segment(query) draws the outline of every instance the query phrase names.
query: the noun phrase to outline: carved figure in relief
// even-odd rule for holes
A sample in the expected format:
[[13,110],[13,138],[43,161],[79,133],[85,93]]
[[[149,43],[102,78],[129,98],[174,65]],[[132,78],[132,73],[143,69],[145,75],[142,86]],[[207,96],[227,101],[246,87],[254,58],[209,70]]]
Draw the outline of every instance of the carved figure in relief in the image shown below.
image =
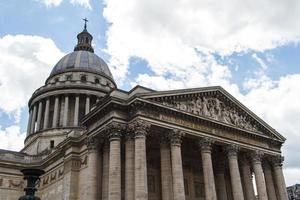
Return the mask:
[[232,124],[238,127],[253,131],[257,131],[257,127],[253,125],[252,124],[246,116],[241,115],[234,109],[232,109],[225,105],[226,104],[217,98],[209,97],[198,97],[195,99],[191,99],[193,100],[185,101],[163,102],[163,104],[169,106],[174,107],[180,110],[190,112],[194,114],[207,117],[230,124]]

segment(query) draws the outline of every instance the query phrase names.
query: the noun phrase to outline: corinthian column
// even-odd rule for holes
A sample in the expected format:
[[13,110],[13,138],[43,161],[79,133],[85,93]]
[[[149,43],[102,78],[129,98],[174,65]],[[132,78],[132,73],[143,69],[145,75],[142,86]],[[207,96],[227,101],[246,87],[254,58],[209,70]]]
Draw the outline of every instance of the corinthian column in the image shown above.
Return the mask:
[[283,174],[282,167],[282,162],[284,161],[284,157],[280,156],[277,156],[272,159],[273,170],[274,172],[275,185],[277,189],[278,193],[277,195],[278,199],[279,200],[288,200],[288,196],[286,188],[286,186]]
[[43,129],[44,129],[48,128],[49,118],[49,112],[50,100],[48,97],[46,100],[45,111],[44,118]]
[[227,154],[229,163],[229,167],[232,186],[233,195],[233,199],[236,200],[244,200],[243,190],[242,187],[240,174],[239,170],[238,159],[238,151],[239,149],[237,145],[229,145],[231,146],[227,146],[226,151],[227,149]]
[[226,200],[228,199],[227,196],[226,182],[225,177],[225,165],[224,160],[221,159],[216,162],[215,169],[216,186],[217,198],[219,200]]
[[162,200],[172,200],[173,198],[172,179],[172,175],[171,170],[172,172],[171,163],[171,156],[170,145],[168,139],[164,136],[163,135],[160,144],[160,152],[161,176],[162,196]]
[[182,138],[184,134],[181,131],[177,130],[173,130],[170,135],[171,149],[172,172],[173,182],[173,196],[174,200],[185,200],[184,180],[183,173],[182,163],[181,148],[181,144]]
[[98,159],[99,143],[99,139],[95,137],[89,137],[91,138],[87,138],[86,145],[87,145],[88,153],[88,169],[87,167],[88,172],[86,174],[84,178],[84,184],[85,190],[82,191],[86,194],[83,195],[85,199],[92,200],[97,200],[98,198],[98,173]]
[[202,164],[204,180],[205,194],[205,199],[208,200],[217,200],[216,190],[215,185],[213,168],[212,163],[211,153],[212,139],[208,138],[203,138],[199,140],[199,145],[201,150]]
[[265,177],[266,184],[267,190],[268,198],[273,200],[277,200],[276,192],[275,188],[274,183],[272,172],[272,170],[270,165],[267,160],[263,164],[263,169]]
[[109,172],[108,199],[111,200],[120,200],[121,198],[121,148],[120,150],[121,133],[124,129],[124,125],[116,122],[112,122],[107,126],[110,145],[109,158]]
[[102,200],[108,200],[108,192],[109,168],[109,146],[108,141],[106,141],[104,142],[103,151],[103,160],[102,177]]
[[252,165],[254,172],[255,176],[256,184],[258,195],[258,199],[261,200],[268,200],[267,192],[266,189],[266,185],[263,172],[261,161],[261,159],[263,155],[261,152],[257,151],[251,154]]
[[248,157],[245,156],[247,155],[244,155],[241,160],[241,170],[243,183],[244,187],[245,199],[248,200],[254,200],[256,199],[255,196],[253,184],[252,180],[252,176],[251,169]]
[[125,200],[135,199],[134,195],[135,183],[135,148],[134,136],[131,131],[130,131],[126,133],[125,150]]
[[149,123],[143,120],[138,120],[136,121],[135,121],[129,125],[130,130],[134,132],[135,136],[134,142],[135,146],[135,199],[142,200],[148,200],[147,171],[146,149],[146,136],[150,127]]

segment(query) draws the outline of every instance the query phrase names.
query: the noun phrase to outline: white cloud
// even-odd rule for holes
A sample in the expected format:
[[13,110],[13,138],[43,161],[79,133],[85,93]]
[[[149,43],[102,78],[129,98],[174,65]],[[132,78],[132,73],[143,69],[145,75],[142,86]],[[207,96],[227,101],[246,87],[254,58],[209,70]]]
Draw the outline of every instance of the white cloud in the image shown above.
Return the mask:
[[123,81],[128,69],[128,61],[130,57],[136,56],[148,61],[151,69],[158,75],[174,70],[187,68],[194,65],[199,62],[199,56],[196,51],[209,52],[215,52],[222,55],[229,55],[233,52],[238,52],[250,50],[262,51],[292,42],[297,42],[300,37],[300,26],[297,20],[300,16],[300,1],[295,0],[279,1],[267,0],[263,1],[257,0],[249,0],[241,1],[237,0],[219,1],[214,2],[207,0],[174,1],[170,0],[130,0],[126,1],[110,0],[106,0],[106,7],[103,14],[107,20],[111,25],[107,33],[107,50],[111,57],[111,64],[115,66],[113,71],[120,83]]
[[[91,10],[92,8],[90,4],[90,0],[70,0],[70,3],[74,5],[78,5]],[[37,0],[39,1],[48,7],[52,7],[52,6],[56,7],[60,5],[63,1],[64,0]]]
[[83,7],[87,8],[91,10],[92,8],[90,4],[90,0],[71,0],[70,2],[73,4],[82,6]]
[[26,133],[21,133],[20,128],[19,126],[15,125],[2,129],[0,125],[0,149],[2,149],[18,151],[22,149],[24,145],[23,143],[26,135]]
[[47,7],[58,6],[62,3],[63,0],[37,0],[39,1],[47,6]]
[[54,42],[50,39],[37,36],[16,35],[16,36],[9,35],[0,38],[0,89],[1,93],[0,98],[0,109],[9,114],[18,114],[21,108],[27,105],[28,100],[34,91],[44,83],[54,65],[63,55],[63,54],[56,46]]
[[295,168],[292,168],[288,169],[284,169],[284,173],[286,181],[286,186],[291,186],[296,184],[297,182],[299,185],[300,175],[300,169]]

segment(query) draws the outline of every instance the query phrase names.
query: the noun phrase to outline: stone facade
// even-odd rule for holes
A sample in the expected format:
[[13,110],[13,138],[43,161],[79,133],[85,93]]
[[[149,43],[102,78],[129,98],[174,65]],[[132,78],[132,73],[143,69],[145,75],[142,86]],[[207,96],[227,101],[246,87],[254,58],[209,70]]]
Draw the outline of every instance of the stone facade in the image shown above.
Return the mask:
[[158,92],[138,85],[129,92],[118,90],[106,64],[94,54],[91,45],[92,36],[85,30],[78,37],[78,44],[73,53],[67,55],[57,64],[44,86],[35,91],[29,102],[29,113],[28,132],[24,149],[19,152],[0,150],[0,200],[14,200],[23,194],[24,181],[19,170],[25,167],[39,167],[46,171],[39,182],[37,195],[44,200],[135,200],[255,200],[253,180],[254,175],[259,200],[288,200],[282,169],[283,158],[281,154],[281,147],[286,139],[220,87],[212,87]]

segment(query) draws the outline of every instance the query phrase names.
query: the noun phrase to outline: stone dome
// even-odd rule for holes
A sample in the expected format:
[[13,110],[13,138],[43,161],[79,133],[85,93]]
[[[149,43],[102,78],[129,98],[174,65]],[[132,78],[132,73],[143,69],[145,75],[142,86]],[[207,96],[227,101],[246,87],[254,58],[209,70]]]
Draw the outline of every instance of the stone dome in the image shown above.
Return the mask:
[[56,64],[51,73],[50,76],[52,76],[56,74],[62,73],[70,71],[85,71],[99,74],[103,75],[112,80],[113,80],[113,78],[108,66],[103,59],[102,59],[95,54],[89,51],[79,50],[80,51],[75,51],[66,55]]

